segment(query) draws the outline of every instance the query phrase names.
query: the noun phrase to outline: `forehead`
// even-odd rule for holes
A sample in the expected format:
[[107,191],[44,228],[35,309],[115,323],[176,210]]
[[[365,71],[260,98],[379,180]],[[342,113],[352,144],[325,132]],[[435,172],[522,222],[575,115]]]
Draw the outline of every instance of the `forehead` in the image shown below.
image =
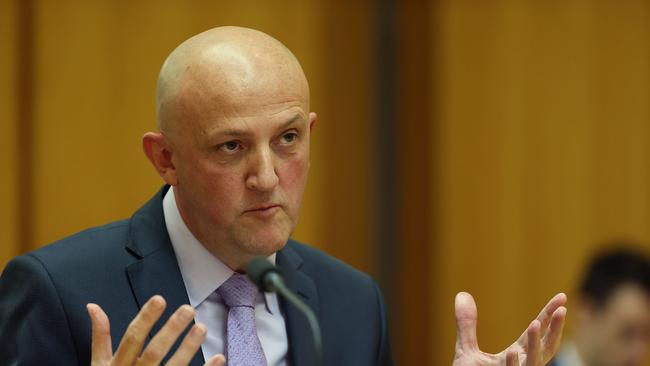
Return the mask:
[[242,114],[236,113],[230,114],[226,113],[222,113],[219,118],[210,118],[206,116],[198,125],[198,133],[209,138],[217,138],[221,136],[248,137],[257,135],[272,134],[289,128],[304,127],[307,123],[307,117],[301,106],[288,104],[282,106],[277,112],[258,110],[261,113]]
[[604,309],[605,313],[613,317],[633,318],[650,319],[650,295],[639,286],[634,284],[626,284],[615,290],[612,294]]
[[188,104],[181,125],[196,138],[205,139],[217,138],[222,135],[247,136],[269,133],[273,133],[278,129],[298,126],[306,124],[308,107],[305,101],[294,95],[286,94],[275,95],[271,94],[259,95],[243,93],[237,97],[227,99],[221,98],[212,98],[206,101],[201,98],[192,98]]
[[294,119],[306,121],[309,108],[309,89],[303,73],[299,66],[292,58],[282,57],[266,57],[258,52],[229,51],[222,48],[208,48],[178,71],[169,101],[170,113],[181,134],[186,134],[189,130],[194,135],[202,136],[223,129],[238,129],[261,130]]

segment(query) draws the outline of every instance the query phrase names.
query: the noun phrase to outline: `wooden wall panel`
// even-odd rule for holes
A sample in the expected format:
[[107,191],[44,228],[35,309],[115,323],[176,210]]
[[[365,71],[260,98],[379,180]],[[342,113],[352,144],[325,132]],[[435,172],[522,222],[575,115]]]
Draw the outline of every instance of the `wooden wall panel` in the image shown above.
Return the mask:
[[[32,247],[36,247],[86,227],[128,216],[157,189],[161,182],[140,151],[140,137],[146,131],[155,128],[154,110],[155,82],[158,70],[164,58],[179,42],[196,33],[217,25],[237,24],[261,29],[283,41],[301,60],[312,86],[312,109],[319,113],[313,143],[311,175],[305,198],[303,213],[295,237],[324,248],[366,270],[372,270],[370,250],[370,207],[372,166],[369,155],[371,143],[367,135],[371,121],[369,80],[369,1],[345,9],[323,2],[290,0],[279,2],[248,1],[233,3],[194,1],[187,2],[151,1],[132,3],[105,1],[88,2],[71,0],[57,2],[42,0],[37,2],[35,18],[36,54],[35,63],[34,192]],[[328,22],[339,23],[339,33],[328,31]],[[339,44],[341,37],[346,37],[349,43]]]
[[[376,272],[373,238],[375,163],[373,157],[372,75],[373,71],[372,1],[366,0],[351,4],[300,0],[219,2],[193,1],[139,1],[27,0],[21,1],[0,1],[0,45],[3,56],[0,61],[1,168],[8,174],[0,187],[3,203],[0,207],[0,266],[15,255],[41,246],[85,228],[128,217],[159,188],[162,182],[141,152],[140,141],[142,134],[155,128],[155,83],[159,68],[167,54],[183,40],[201,31],[220,25],[238,25],[256,28],[275,36],[291,49],[301,62],[311,84],[313,109],[320,116],[312,139],[312,165],[300,222],[293,237],[313,244],[366,271]],[[27,145],[16,147],[17,109],[24,112],[29,128],[22,130]],[[23,66],[25,80],[16,80],[16,61],[23,57],[30,61]],[[21,53],[15,49],[22,36],[33,42]],[[16,16],[17,9],[23,9],[28,21]],[[23,89],[26,97],[19,101]],[[24,167],[16,175],[17,166]]]
[[539,1],[438,1],[431,26],[436,69],[430,81],[437,97],[431,148],[431,170],[438,180],[431,202],[436,221],[432,223],[432,268],[429,274],[434,298],[445,306],[431,312],[431,329],[436,329],[431,356],[435,364],[444,364],[452,358],[454,341],[453,296],[457,291],[468,290],[476,296],[479,307],[479,341],[488,352],[501,350],[522,331],[550,295],[560,290],[572,293],[585,261],[604,240],[623,237],[650,243],[648,214],[650,140],[648,120],[650,90],[650,5],[643,1],[618,2],[608,1]]
[[[320,80],[324,101],[323,113],[319,114],[321,121],[314,136],[317,147],[316,153],[321,155],[318,168],[315,161],[312,165],[311,185],[320,175],[324,175],[319,192],[311,191],[324,199],[322,207],[324,229],[322,239],[329,252],[365,271],[377,275],[374,236],[376,186],[374,182],[376,166],[381,163],[374,158],[376,131],[373,102],[375,95],[373,78],[374,74],[373,22],[374,4],[369,0],[343,2],[322,1],[323,26],[320,32],[324,35],[322,50],[323,73]],[[311,210],[305,205],[305,212]]]
[[430,327],[430,316],[441,308],[432,291],[433,284],[428,275],[436,265],[432,260],[434,248],[431,244],[432,239],[430,235],[438,224],[430,205],[437,179],[429,170],[432,159],[430,144],[432,131],[437,127],[432,123],[432,113],[438,107],[433,93],[433,85],[430,81],[435,67],[435,51],[422,45],[430,44],[431,38],[428,29],[433,7],[428,0],[398,2],[396,14],[396,89],[394,93],[396,109],[396,135],[394,139],[397,165],[395,182],[397,207],[396,222],[396,240],[392,252],[396,254],[391,266],[385,270],[394,278],[394,298],[390,299],[392,320],[394,354],[398,365],[432,365],[432,360],[430,348],[435,334],[439,333],[438,329]]
[[17,181],[18,147],[16,143],[17,131],[18,126],[16,104],[17,99],[18,67],[17,45],[19,5],[17,1],[0,1],[0,172],[0,240],[0,268],[4,267],[6,260],[18,253],[17,232]]
[[[650,137],[648,121],[650,117],[650,5],[644,1],[518,1],[424,0],[399,3],[397,60],[398,170],[396,268],[402,281],[393,315],[393,338],[399,363],[447,364],[452,358],[454,338],[453,295],[467,289],[476,295],[480,313],[479,338],[487,351],[499,350],[519,332],[550,295],[559,289],[571,292],[583,264],[600,240],[623,236],[650,242]],[[0,180],[0,260],[5,261],[19,250],[18,227],[28,228],[25,245],[34,248],[89,226],[128,216],[162,184],[140,150],[140,136],[155,127],[154,103],[156,75],[165,56],[184,38],[216,25],[235,24],[259,28],[282,40],[300,59],[312,86],[312,109],[320,114],[313,139],[312,168],[296,238],[313,243],[373,274],[394,269],[378,269],[374,240],[377,201],[375,148],[375,3],[368,0],[345,3],[311,0],[217,2],[33,0],[31,34],[34,38],[31,98],[20,104],[16,68],[20,18],[15,16],[19,1],[0,1],[0,54],[9,56],[0,58],[0,168],[9,173],[23,166],[32,178],[24,183],[13,172]],[[32,135],[27,146],[16,146],[19,106],[30,105]],[[30,198],[22,203],[15,193],[25,183]]]

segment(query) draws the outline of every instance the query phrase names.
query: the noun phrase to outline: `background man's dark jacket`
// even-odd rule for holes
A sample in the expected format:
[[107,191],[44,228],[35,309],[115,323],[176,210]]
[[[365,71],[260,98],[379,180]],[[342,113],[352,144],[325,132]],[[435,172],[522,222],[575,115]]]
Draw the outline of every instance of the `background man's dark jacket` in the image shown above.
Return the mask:
[[[145,302],[156,293],[162,295],[168,303],[163,319],[167,319],[178,306],[189,303],[186,291],[165,225],[161,199],[169,187],[165,187],[129,219],[87,230],[15,259],[8,264],[0,278],[0,365],[66,366],[73,365],[90,366],[91,326],[85,307],[90,302],[99,304],[109,316],[114,351],[130,322]],[[370,277],[315,249],[290,240],[277,255],[277,265],[282,268],[288,287],[299,295],[317,314],[322,330],[325,365],[349,366],[390,365],[391,361],[383,301],[379,289]],[[310,366],[314,351],[307,321],[293,307],[281,301],[286,321],[291,365]],[[203,365],[203,356],[200,350],[190,365]],[[153,334],[163,325],[161,320],[153,329]]]

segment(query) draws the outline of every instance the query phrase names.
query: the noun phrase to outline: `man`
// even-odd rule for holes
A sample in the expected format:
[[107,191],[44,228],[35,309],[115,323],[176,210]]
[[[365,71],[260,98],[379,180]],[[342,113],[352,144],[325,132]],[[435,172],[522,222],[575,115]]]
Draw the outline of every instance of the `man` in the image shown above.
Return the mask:
[[[650,261],[643,253],[628,249],[615,249],[598,254],[590,265],[580,288],[580,296],[577,308],[577,323],[572,341],[565,344],[555,361],[553,366],[641,366],[647,360],[648,346],[650,339]],[[623,243],[611,243],[618,246]]]
[[[383,302],[378,286],[370,278],[320,251],[288,239],[296,224],[309,166],[309,145],[317,114],[309,111],[309,87],[298,61],[280,42],[259,31],[236,27],[218,27],[188,39],[170,54],[160,71],[157,100],[159,132],[146,133],[142,141],[145,153],[167,185],[128,220],[91,229],[11,261],[0,281],[0,365],[157,365],[162,362],[171,365],[223,365],[225,353],[229,365],[312,365],[315,353],[306,320],[295,309],[272,294],[262,294],[241,274],[250,260],[262,255],[282,268],[288,287],[304,300],[318,316],[322,329],[324,365],[392,365]],[[564,295],[557,295],[512,347],[498,355],[480,353],[475,341],[476,309],[471,296],[461,293],[456,301],[460,334],[455,365],[516,365],[520,360],[530,366],[542,365],[556,352],[564,319]]]

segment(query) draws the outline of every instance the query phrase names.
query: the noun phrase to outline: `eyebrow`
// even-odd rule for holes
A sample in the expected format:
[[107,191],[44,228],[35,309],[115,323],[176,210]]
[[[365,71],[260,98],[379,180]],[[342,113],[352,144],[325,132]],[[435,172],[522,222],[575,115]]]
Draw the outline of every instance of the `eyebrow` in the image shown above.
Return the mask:
[[282,130],[286,129],[298,121],[302,119],[303,116],[301,114],[297,113],[289,120],[283,124],[282,124],[278,130]]
[[[220,136],[218,137],[226,136],[241,137],[249,135],[249,133],[245,131],[231,128],[226,129],[222,130],[215,133],[214,136]],[[286,122],[279,126],[278,130],[282,130],[286,129],[304,117],[299,113],[297,113]]]

